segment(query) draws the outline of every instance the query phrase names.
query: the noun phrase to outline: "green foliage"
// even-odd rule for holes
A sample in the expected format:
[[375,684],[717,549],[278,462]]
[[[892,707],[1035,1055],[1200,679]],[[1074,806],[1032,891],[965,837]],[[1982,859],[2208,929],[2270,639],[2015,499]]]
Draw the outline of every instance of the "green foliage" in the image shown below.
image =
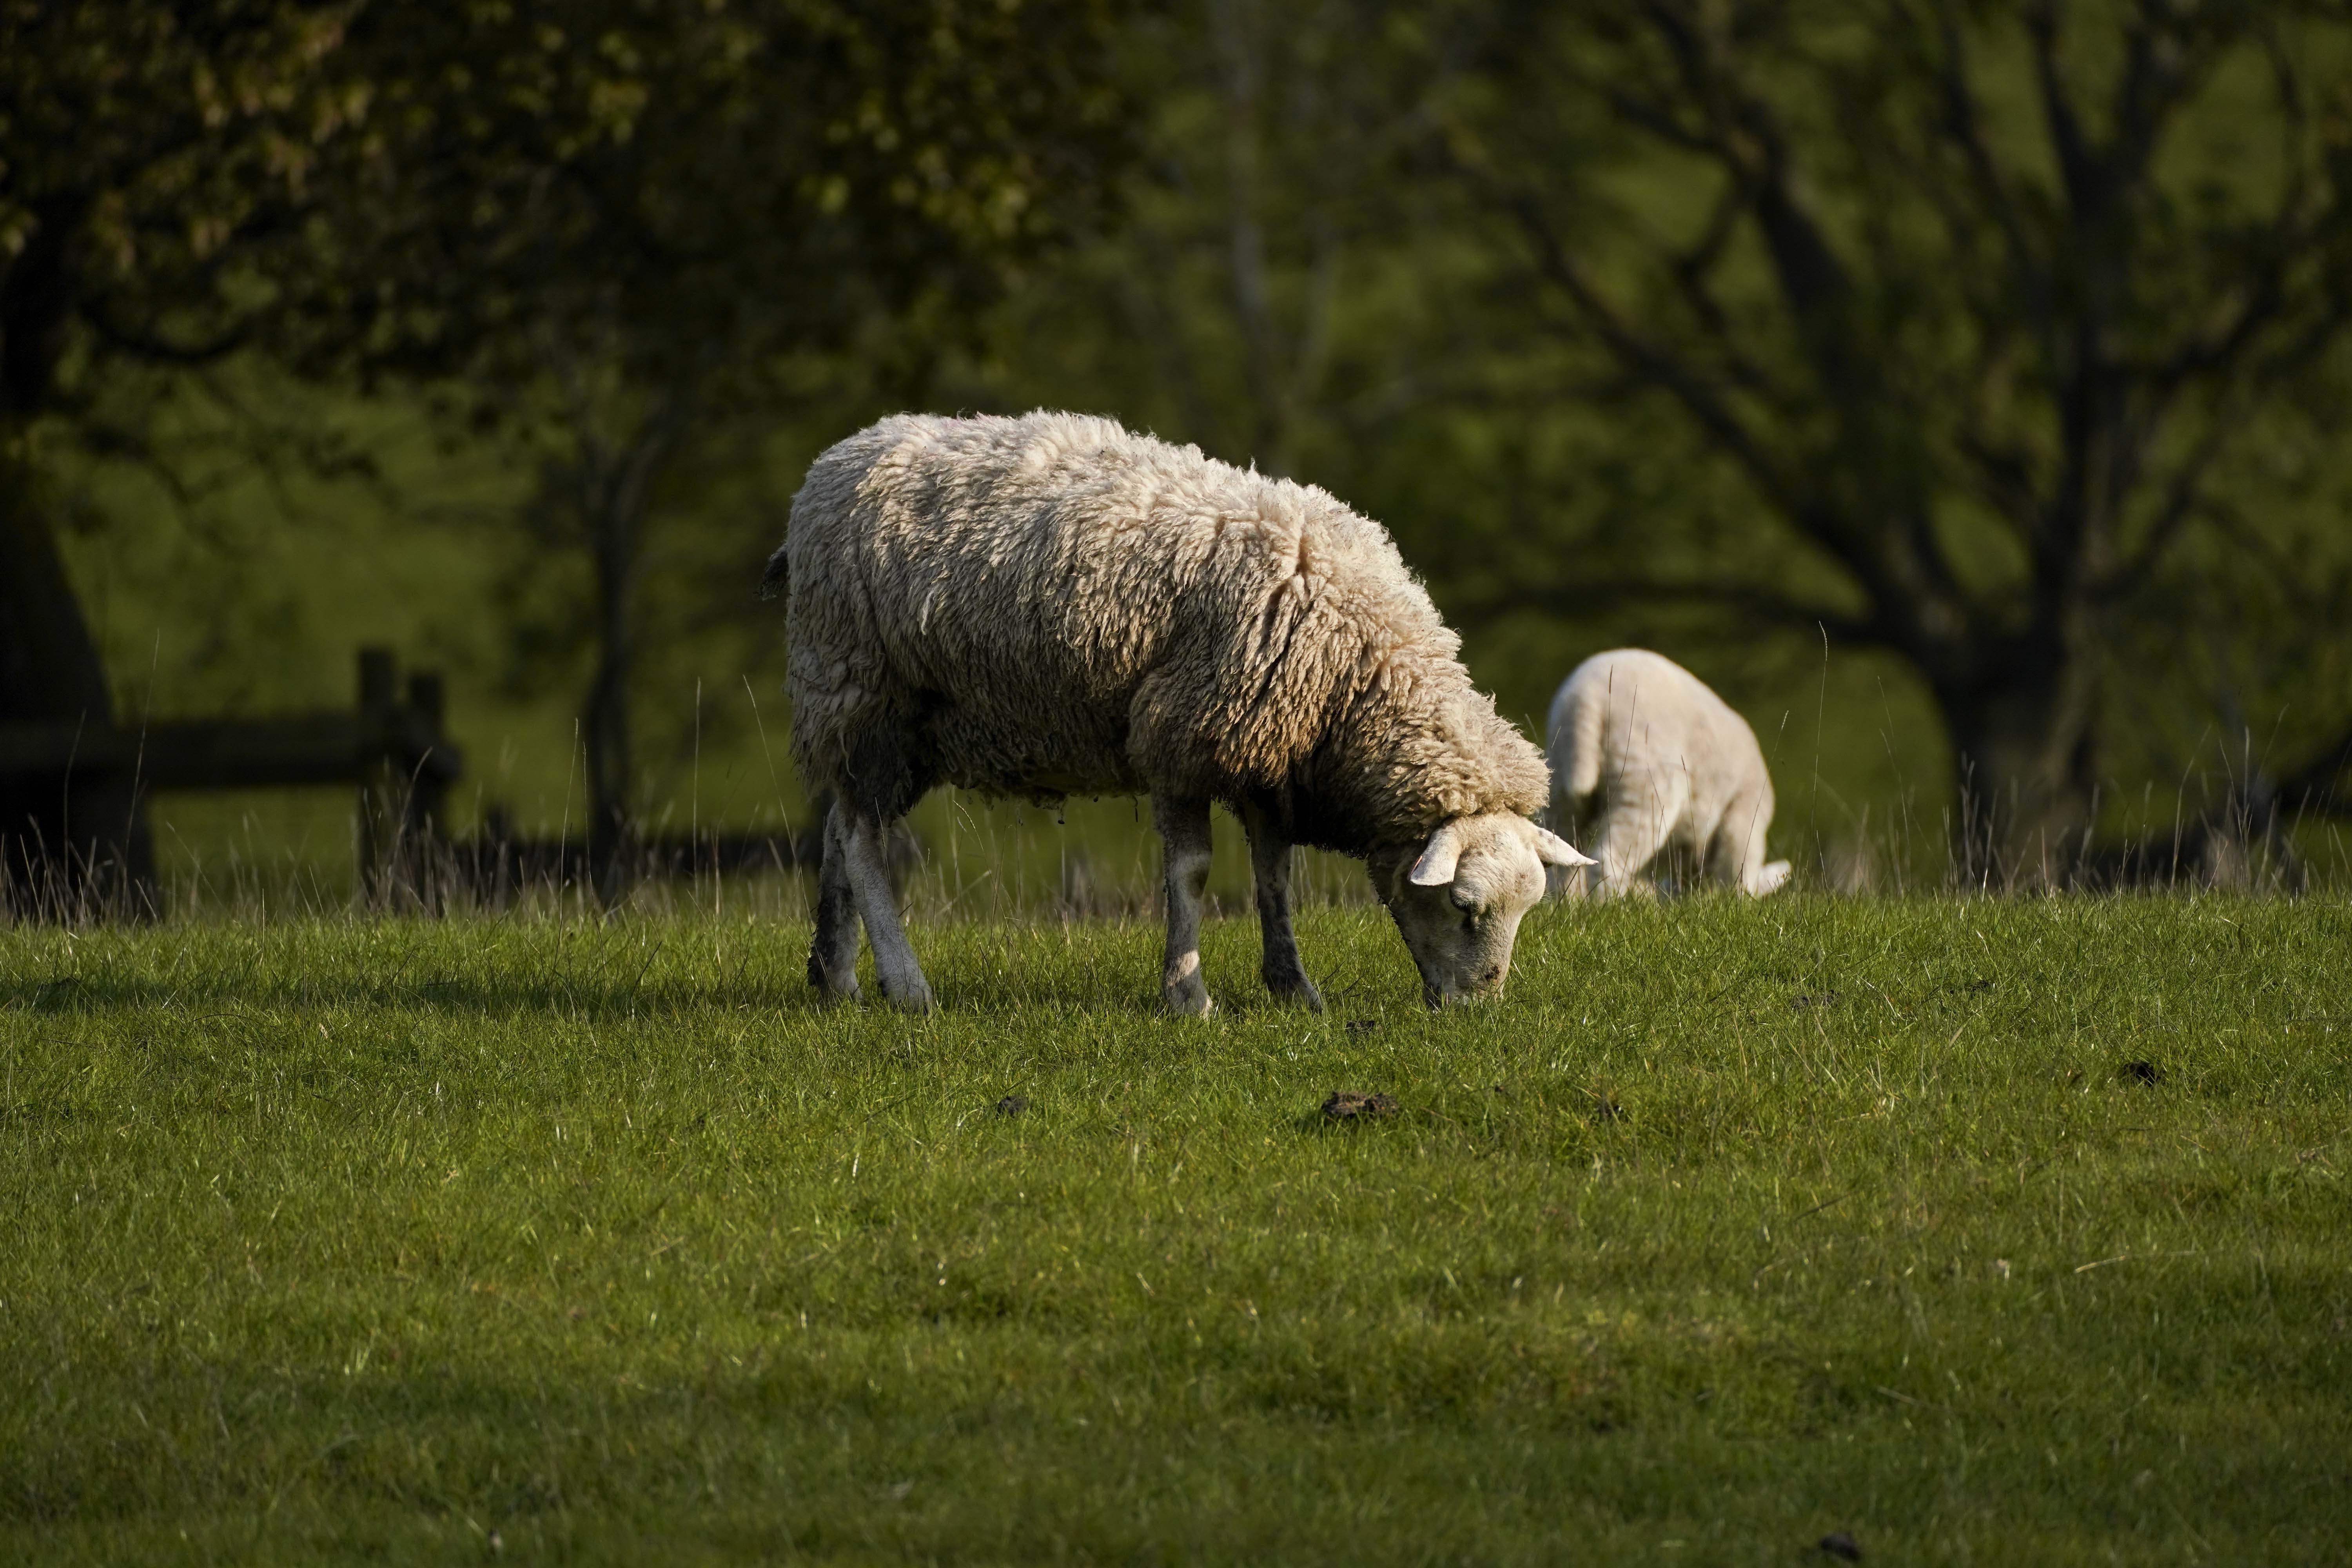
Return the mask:
[[11,427],[47,411],[73,332],[97,352],[178,364],[259,336],[308,367],[438,369],[541,363],[510,336],[556,325],[659,316],[689,360],[719,342],[749,356],[838,333],[865,298],[898,303],[934,290],[966,303],[993,291],[1004,262],[1095,210],[1121,144],[1118,103],[1093,64],[1115,14],[1097,0],[1032,0],[1021,5],[908,3],[847,8],[820,3],[567,6],[171,5],[110,0],[89,5],[9,5],[0,15],[0,322]]
[[98,352],[168,363],[205,359],[236,341],[266,289],[256,270],[288,253],[331,154],[354,139],[371,106],[368,85],[338,69],[351,6],[297,3],[166,5],[124,0],[66,6],[19,0],[0,8],[0,439],[12,445],[58,397],[58,369],[79,331]]
[[[1465,637],[1475,675],[1530,726],[1578,658],[1625,641],[1654,646],[1698,669],[1756,724],[1779,781],[1782,828],[1834,859],[1894,828],[1916,886],[1943,879],[1958,749],[1928,667],[1853,641],[1861,581],[1696,425],[1684,403],[1615,361],[1547,264],[1517,205],[1573,245],[1623,322],[1688,359],[1759,433],[1775,473],[1832,499],[1898,479],[1929,500],[1925,535],[1874,520],[1871,538],[1948,556],[1958,621],[2000,643],[2030,617],[2041,571],[2011,501],[2063,490],[2067,349],[2050,353],[2022,306],[2037,274],[2088,298],[2024,11],[1885,7],[1864,28],[1830,7],[1715,8],[1694,68],[1783,123],[1790,178],[1860,301],[1841,321],[1874,350],[1869,416],[1848,431],[1785,302],[1751,184],[1715,153],[1658,135],[1629,94],[1676,109],[1692,136],[1717,134],[1672,52],[1673,5],[1556,10],[1208,0],[1133,16],[1054,11],[1055,49],[1032,49],[1039,12],[949,11],[961,64],[917,52],[867,112],[843,84],[892,52],[813,11],[589,10],[549,47],[529,7],[404,17],[364,12],[332,60],[371,58],[368,129],[387,138],[351,219],[389,248],[377,294],[314,307],[368,324],[378,365],[428,369],[473,321],[506,358],[454,401],[503,406],[529,438],[436,454],[402,396],[382,416],[322,398],[320,423],[363,448],[398,428],[374,481],[283,487],[295,503],[279,524],[244,489],[211,502],[236,595],[206,595],[164,500],[42,451],[95,505],[71,550],[83,583],[111,582],[116,689],[140,694],[158,647],[209,645],[217,662],[192,689],[265,694],[316,670],[338,689],[361,621],[449,666],[474,756],[509,755],[525,820],[560,822],[599,633],[587,519],[711,331],[740,327],[647,486],[634,593],[641,810],[709,819],[709,778],[765,779],[746,675],[779,748],[774,616],[745,593],[810,455],[890,408],[1084,407],[1322,484],[1389,525]],[[2340,439],[2343,353],[2273,353],[2345,302],[2317,232],[2341,214],[2340,26],[2316,8],[2217,6],[2176,22],[2122,5],[2073,8],[2051,57],[2092,142],[2112,137],[2126,28],[2160,24],[2182,97],[2115,236],[2125,268],[2110,353],[2128,370],[2255,310],[2254,359],[2180,389],[2113,502],[2110,569],[2131,580],[2078,617],[2080,700],[2103,839],[2303,783],[2344,731],[2352,479]],[[727,38],[774,40],[804,22],[850,65],[793,102],[762,102]],[[1962,61],[1998,189],[1978,186],[1937,87]],[[820,123],[848,130],[762,170],[752,151]],[[1720,309],[1720,336],[1672,263],[1714,235],[1698,283]],[[711,216],[781,212],[798,200],[818,219],[799,235]],[[2161,537],[2167,477],[2194,473],[2197,502]],[[370,598],[364,565],[398,549],[407,588]],[[280,539],[336,563],[263,574]],[[921,33],[913,7],[860,12],[860,26]],[[474,58],[461,83],[426,77],[433,50]],[[754,353],[753,340],[802,321],[801,353]],[[823,213],[824,171],[856,167],[843,207]],[[943,186],[898,183],[935,142]],[[130,420],[104,417],[109,453],[137,455]],[[785,790],[726,795],[730,813],[770,809]],[[1043,226],[982,243],[990,212]],[[1861,459],[1882,436],[1912,454],[1891,466]],[[655,285],[668,265],[698,282],[671,298]],[[950,98],[973,115],[970,134],[941,130]],[[2026,489],[1992,496],[2003,451]],[[1049,108],[1066,101],[1082,131],[1064,138]],[[2025,226],[2011,254],[1999,196]],[[444,480],[479,461],[498,483]],[[917,262],[944,279],[923,302]]]
[[[2326,537],[2331,567],[2345,555],[2341,517],[2286,499],[2323,467],[2344,409],[2352,238],[2351,35],[2337,6],[1886,5],[1872,7],[1666,5],[1552,12],[1494,34],[1489,58],[1439,110],[1449,160],[1519,254],[1517,314],[1568,334],[1661,410],[1681,460],[1737,477],[1748,514],[1717,530],[1703,502],[1659,507],[1654,528],[1592,531],[1581,559],[1629,592],[1712,605],[1753,624],[1792,626],[1897,653],[1933,693],[1979,818],[2005,794],[2018,830],[2086,830],[2107,744],[2133,751],[2132,728],[2104,712],[2111,692],[2146,680],[2110,657],[2129,630],[2171,624],[2158,580],[2207,539],[2208,603],[2269,592],[2267,554],[2290,536]],[[1506,584],[1495,602],[1558,605],[1595,585],[1572,576],[1555,589]],[[2337,605],[2295,623],[2307,651],[2339,647]],[[2339,699],[2316,681],[2297,694],[2317,730],[2346,721]]]
[[962,308],[996,291],[1007,263],[1094,210],[1121,143],[1118,109],[1095,65],[1114,12],[1096,0],[971,5],[922,0],[855,8],[803,0],[713,5],[682,3],[475,6],[368,13],[353,29],[352,48],[377,84],[384,134],[399,148],[382,182],[357,176],[340,191],[338,277],[318,361],[536,382],[563,353],[589,354],[628,383],[664,385],[682,375],[757,372],[769,356],[843,341],[868,310],[929,297]]
[[[0,1159],[13,1215],[0,1279],[0,1552],[49,1562],[476,1558],[569,1559],[1549,1561],[1593,1556],[1779,1562],[1843,1529],[1873,1557],[1927,1562],[2324,1561],[2348,1531],[2345,1215],[2347,912],[2335,903],[1723,901],[1538,913],[1500,1005],[1426,1016],[1394,936],[1372,911],[1309,914],[1301,935],[1335,1009],[1324,1018],[1244,1005],[1205,1026],[1154,1016],[1149,928],[954,924],[925,932],[944,1012],[813,1011],[799,973],[806,928],[696,921],[0,933]],[[1238,1005],[1251,995],[1255,932],[1232,921],[1210,930],[1210,977]],[[1335,1089],[1394,1094],[1398,1117],[1345,1128],[1315,1112]]]
[[[170,420],[204,398],[156,399],[146,428],[115,419],[131,367],[209,365],[250,342],[280,370],[373,392],[389,386],[515,439],[541,462],[537,496],[506,515],[552,571],[509,570],[506,597],[536,596],[517,629],[599,650],[583,722],[592,823],[606,848],[626,830],[635,787],[629,718],[644,531],[666,468],[683,450],[741,452],[751,421],[792,404],[819,352],[898,351],[873,380],[900,387],[961,334],[1024,260],[1099,212],[1126,151],[1121,103],[1101,69],[1117,8],[1100,0],[682,3],[184,10],[121,3],[61,17],[42,6],[9,9],[0,44],[0,324],[11,397],[0,411],[0,502],[26,521],[0,533],[0,571],[48,560],[47,533],[19,460],[39,417],[99,458],[130,455],[183,492],[187,478],[163,456]],[[42,683],[0,658],[0,717],[33,710]],[[89,647],[75,647],[86,711],[102,715],[103,678]],[[7,830],[31,843],[58,838],[60,821],[26,823],[12,796]],[[86,644],[70,610],[38,634],[43,644]],[[166,231],[143,273],[131,237],[143,227]],[[84,146],[68,127],[95,115],[110,135]],[[260,430],[253,468],[275,467]]]
[[[2346,27],[2332,7],[2075,7],[2045,28],[2035,7],[1818,6],[1377,7],[1222,0],[1163,27],[1147,67],[1162,83],[1135,216],[1023,315],[990,384],[1007,405],[1086,394],[1161,431],[1321,481],[1391,525],[1515,709],[1536,711],[1577,655],[1622,640],[1662,646],[1772,721],[1820,666],[1822,635],[1885,679],[1917,777],[2003,776],[2078,812],[2193,772],[2215,731],[2283,781],[2352,721],[2327,670],[2343,656],[2351,477],[2339,455],[2346,363]],[[1858,722],[1841,768],[1878,743]]]

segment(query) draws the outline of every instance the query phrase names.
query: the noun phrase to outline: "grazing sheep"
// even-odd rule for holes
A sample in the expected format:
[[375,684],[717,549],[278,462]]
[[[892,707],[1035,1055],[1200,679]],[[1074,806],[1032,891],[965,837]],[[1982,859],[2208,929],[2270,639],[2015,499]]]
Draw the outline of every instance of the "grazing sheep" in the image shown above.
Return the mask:
[[1500,988],[1521,917],[1542,896],[1545,867],[1586,864],[1565,842],[1528,820],[1545,799],[1541,757],[1471,685],[1448,631],[1384,531],[1319,489],[1244,471],[1096,418],[1040,411],[1019,418],[892,416],[820,455],[793,500],[787,541],[771,560],[763,591],[785,587],[795,756],[812,792],[833,789],[809,976],[828,995],[852,996],[861,916],[887,998],[919,1009],[930,994],[881,871],[882,832],[937,783],[1045,802],[1073,795],[1149,794],[1165,849],[1168,925],[1162,994],[1179,1013],[1211,1012],[1197,951],[1213,801],[1235,810],[1250,837],[1266,984],[1276,996],[1320,1007],[1290,929],[1288,879],[1294,844],[1362,857],[1421,973],[1427,1003]]
[[1790,862],[1762,860],[1775,795],[1753,729],[1699,679],[1658,653],[1629,648],[1597,654],[1576,668],[1554,697],[1547,726],[1547,753],[1552,771],[1552,822],[1559,829],[1581,820],[1598,861],[1583,879],[1563,879],[1567,889],[1622,895],[1664,849],[1680,850],[1708,878],[1759,897],[1779,889],[1790,876]]

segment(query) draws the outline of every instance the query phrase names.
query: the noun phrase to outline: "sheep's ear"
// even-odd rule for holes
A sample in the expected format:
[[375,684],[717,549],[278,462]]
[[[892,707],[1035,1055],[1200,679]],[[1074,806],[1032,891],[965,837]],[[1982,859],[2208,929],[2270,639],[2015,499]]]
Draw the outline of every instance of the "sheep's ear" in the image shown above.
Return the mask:
[[1423,854],[1409,873],[1409,880],[1416,886],[1428,887],[1447,885],[1452,881],[1462,852],[1458,825],[1449,821],[1438,828],[1432,836]]
[[1786,859],[1768,863],[1759,868],[1757,880],[1756,894],[1760,896],[1773,892],[1788,882],[1792,871],[1791,863]]
[[789,584],[789,544],[778,548],[769,559],[758,590],[758,597],[763,601],[772,600],[784,593]]
[[1546,865],[1567,868],[1596,864],[1592,858],[1580,853],[1560,837],[1540,826],[1535,826],[1535,849],[1539,860]]

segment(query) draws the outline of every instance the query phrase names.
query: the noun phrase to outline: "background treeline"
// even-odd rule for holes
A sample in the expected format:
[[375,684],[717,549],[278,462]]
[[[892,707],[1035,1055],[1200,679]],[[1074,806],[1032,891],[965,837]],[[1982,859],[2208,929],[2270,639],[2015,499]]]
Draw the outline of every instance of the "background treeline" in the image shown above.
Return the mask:
[[[2352,807],[2352,15],[2337,5],[1362,4],[1349,0],[721,5],[615,3],[559,6],[27,5],[0,10],[0,720],[261,709],[344,698],[352,646],[376,639],[446,670],[469,771],[458,826],[495,798],[529,824],[590,836],[612,867],[643,826],[794,821],[774,611],[750,595],[807,458],[882,411],[1077,406],[1328,488],[1387,523],[1466,638],[1475,672],[1530,725],[1576,658],[1635,640],[1691,664],[1755,722],[1780,786],[1780,843],[1823,882],[1885,887],[2096,879],[2136,840],[2215,875],[2343,874],[2335,819]],[[158,802],[163,866],[348,863],[347,799]],[[1122,888],[1147,864],[1126,805],[1079,813],[1040,889],[1073,900],[1072,836]],[[11,819],[102,840],[121,803],[87,804],[76,825],[31,785],[0,785]],[[920,825],[929,841],[987,841],[1000,818],[945,801]],[[80,615],[55,614],[58,562]]]

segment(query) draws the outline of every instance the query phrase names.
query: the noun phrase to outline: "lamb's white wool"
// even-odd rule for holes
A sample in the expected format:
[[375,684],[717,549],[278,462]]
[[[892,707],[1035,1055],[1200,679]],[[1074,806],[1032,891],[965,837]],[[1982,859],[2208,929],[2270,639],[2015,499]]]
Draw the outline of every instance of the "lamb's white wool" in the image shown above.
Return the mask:
[[1762,754],[1751,727],[1698,679],[1656,652],[1627,648],[1597,654],[1576,668],[1556,694],[1547,725],[1547,752],[1552,773],[1552,816],[1555,827],[1580,826],[1598,859],[1589,871],[1555,879],[1570,892],[1624,893],[1664,850],[1679,850],[1704,877],[1760,897],[1782,886],[1790,872],[1788,861],[1763,861],[1775,796]]
[[788,644],[796,759],[812,790],[835,791],[811,978],[835,994],[853,994],[858,915],[872,937],[885,992],[919,1005],[929,994],[877,877],[879,832],[937,783],[1038,800],[1073,795],[1149,794],[1168,850],[1170,944],[1162,986],[1172,1007],[1208,1011],[1194,945],[1212,801],[1233,807],[1249,827],[1265,946],[1263,975],[1276,994],[1316,1004],[1289,932],[1289,847],[1305,843],[1365,858],[1434,999],[1500,985],[1519,918],[1541,891],[1541,865],[1582,863],[1572,849],[1526,819],[1543,805],[1542,758],[1471,685],[1445,626],[1384,531],[1322,490],[1236,468],[1092,417],[1041,411],[1018,418],[897,416],[821,454],[794,500],[787,542],[771,561],[766,587],[788,584]]

